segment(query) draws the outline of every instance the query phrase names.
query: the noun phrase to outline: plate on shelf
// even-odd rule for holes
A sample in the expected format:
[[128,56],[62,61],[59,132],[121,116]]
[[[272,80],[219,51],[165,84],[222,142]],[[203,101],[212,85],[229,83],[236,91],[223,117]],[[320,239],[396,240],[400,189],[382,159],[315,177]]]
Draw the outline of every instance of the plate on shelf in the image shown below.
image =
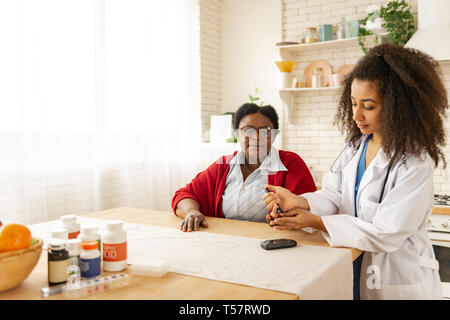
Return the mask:
[[296,45],[300,43],[297,42],[279,42],[274,45],[279,46],[283,46],[292,45]]
[[322,73],[323,79],[323,86],[328,86],[329,82],[329,77],[332,73],[332,69],[331,67],[326,61],[322,60],[315,60],[317,61],[313,61],[307,65],[304,71],[304,74],[308,82],[308,87],[312,86],[311,85],[311,79],[315,68],[322,68],[323,70],[323,75]]
[[344,66],[339,67],[336,73],[338,74],[342,74],[344,77],[353,70],[354,66],[355,65],[342,65]]

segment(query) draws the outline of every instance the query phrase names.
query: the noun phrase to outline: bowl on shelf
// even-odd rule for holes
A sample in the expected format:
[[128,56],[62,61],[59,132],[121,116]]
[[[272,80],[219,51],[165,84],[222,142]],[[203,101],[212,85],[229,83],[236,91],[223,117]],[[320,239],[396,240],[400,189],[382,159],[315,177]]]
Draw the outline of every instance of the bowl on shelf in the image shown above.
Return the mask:
[[19,285],[27,278],[34,268],[39,260],[40,256],[42,252],[43,240],[39,239],[36,239],[28,248],[12,251],[0,252],[0,276],[0,292],[17,287]]
[[288,60],[284,61],[275,61],[275,63],[280,71],[283,72],[291,72],[295,66],[296,65],[296,61],[294,60]]

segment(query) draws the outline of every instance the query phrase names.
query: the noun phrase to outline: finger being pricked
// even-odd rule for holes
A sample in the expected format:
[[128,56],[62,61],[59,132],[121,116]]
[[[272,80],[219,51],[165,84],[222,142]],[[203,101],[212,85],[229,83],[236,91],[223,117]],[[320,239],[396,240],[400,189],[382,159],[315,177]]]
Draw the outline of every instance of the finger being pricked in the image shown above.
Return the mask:
[[290,218],[277,218],[270,222],[270,224],[274,229],[279,230],[292,230],[292,227],[290,222],[288,219]]
[[274,219],[270,213],[268,215],[267,213],[266,219],[266,223],[270,224],[268,225],[271,226],[270,222],[274,220]]
[[271,210],[270,215],[271,215],[273,219],[275,219],[280,217],[280,214],[278,213],[277,206],[278,205],[274,204]]
[[281,213],[280,214],[281,217],[292,217],[296,216],[301,212],[298,212],[302,209],[290,209],[292,210],[285,211]]

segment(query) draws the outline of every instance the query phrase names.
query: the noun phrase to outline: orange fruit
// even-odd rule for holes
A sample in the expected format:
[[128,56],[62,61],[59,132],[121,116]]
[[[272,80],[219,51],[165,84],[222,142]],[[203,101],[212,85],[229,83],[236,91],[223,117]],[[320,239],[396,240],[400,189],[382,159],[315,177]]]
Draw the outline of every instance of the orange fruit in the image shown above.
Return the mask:
[[30,246],[32,239],[30,230],[24,225],[16,223],[10,223],[12,224],[7,224],[0,228],[0,252],[18,250],[26,248]]

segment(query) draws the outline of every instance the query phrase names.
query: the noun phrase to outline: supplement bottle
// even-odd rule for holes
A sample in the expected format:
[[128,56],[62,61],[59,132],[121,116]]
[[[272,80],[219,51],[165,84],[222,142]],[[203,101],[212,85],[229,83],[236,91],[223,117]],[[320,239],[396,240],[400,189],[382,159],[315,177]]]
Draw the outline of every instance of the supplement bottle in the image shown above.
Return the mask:
[[62,227],[66,229],[68,233],[68,239],[76,239],[78,236],[80,232],[80,226],[81,225],[76,222],[76,215],[65,215],[61,216],[61,221]]
[[81,273],[81,277],[86,278],[93,278],[99,276],[101,272],[100,263],[100,253],[98,249],[98,242],[94,241],[87,241],[81,243],[80,265]]
[[66,244],[64,240],[56,239],[52,239],[48,244],[48,282],[50,286],[60,284],[66,282],[68,277],[67,269],[69,265],[69,257],[68,252],[65,247]]
[[69,265],[74,265],[79,266],[80,253],[81,249],[81,240],[79,239],[69,239],[67,242],[67,247],[69,255]]
[[127,237],[126,233],[123,229],[123,222],[119,220],[115,220],[107,223],[105,232],[102,234],[103,252],[103,269],[110,272],[121,271],[127,268]]
[[94,241],[98,242],[98,250],[101,250],[102,247],[101,242],[101,236],[98,232],[96,226],[88,225],[81,227],[81,231],[78,237],[82,242],[89,241]]
[[66,241],[68,238],[68,234],[66,229],[64,228],[53,228],[55,229],[51,229],[50,234],[51,239],[58,239]]

